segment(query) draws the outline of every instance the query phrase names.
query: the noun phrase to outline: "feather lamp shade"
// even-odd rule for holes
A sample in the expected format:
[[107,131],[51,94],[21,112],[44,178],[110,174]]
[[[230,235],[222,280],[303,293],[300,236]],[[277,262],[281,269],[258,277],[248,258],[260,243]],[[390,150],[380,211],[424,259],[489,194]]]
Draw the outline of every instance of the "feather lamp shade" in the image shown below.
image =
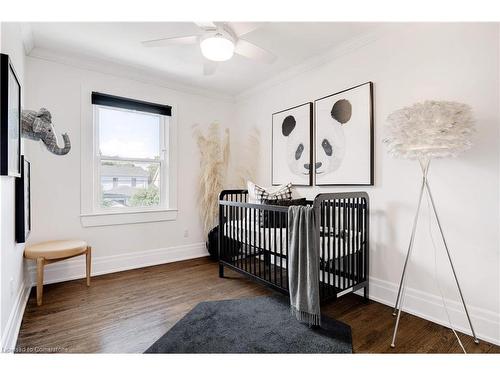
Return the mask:
[[410,159],[422,159],[439,158],[455,156],[472,147],[471,136],[474,132],[474,121],[470,106],[458,102],[442,101],[425,101],[396,111],[389,115],[387,121],[386,136],[383,142],[387,145],[389,153],[393,156]]

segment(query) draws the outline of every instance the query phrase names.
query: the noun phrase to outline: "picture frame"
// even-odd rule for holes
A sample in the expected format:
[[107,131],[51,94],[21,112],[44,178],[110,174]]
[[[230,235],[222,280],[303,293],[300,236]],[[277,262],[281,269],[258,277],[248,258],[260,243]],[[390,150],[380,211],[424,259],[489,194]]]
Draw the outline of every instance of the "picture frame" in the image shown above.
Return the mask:
[[373,82],[370,81],[315,100],[315,132],[314,136],[315,162],[315,186],[374,186],[374,127],[373,104]]
[[31,222],[32,224],[31,215],[31,163],[24,158],[24,154],[21,157],[21,177],[16,179],[15,188],[15,232],[16,242],[21,243],[25,243],[31,231]]
[[313,182],[312,166],[313,156],[313,141],[312,137],[313,131],[313,102],[308,102],[272,114],[271,158],[271,181],[274,186],[290,183],[295,186],[312,186]]
[[16,177],[21,177],[21,85],[12,63],[8,55],[4,54],[0,54],[0,175]]

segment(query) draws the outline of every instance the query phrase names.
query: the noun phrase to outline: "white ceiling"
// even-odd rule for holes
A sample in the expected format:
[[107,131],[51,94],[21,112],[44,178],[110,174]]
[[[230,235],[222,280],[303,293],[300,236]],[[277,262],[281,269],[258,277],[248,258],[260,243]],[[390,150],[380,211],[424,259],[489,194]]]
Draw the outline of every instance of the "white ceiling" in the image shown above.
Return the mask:
[[236,95],[264,82],[289,69],[329,52],[345,43],[373,32],[381,26],[375,23],[299,22],[286,23],[272,22],[261,23],[259,28],[244,36],[245,39],[275,54],[279,58],[272,64],[258,63],[237,55],[228,61],[219,63],[216,73],[212,76],[202,75],[204,58],[198,45],[182,45],[157,48],[146,48],[141,45],[140,41],[165,37],[182,36],[197,33],[200,29],[192,22],[170,22],[110,23],[30,23],[32,45],[35,49],[49,50],[63,54],[81,55],[90,58],[108,61],[144,70],[181,84],[226,95]]

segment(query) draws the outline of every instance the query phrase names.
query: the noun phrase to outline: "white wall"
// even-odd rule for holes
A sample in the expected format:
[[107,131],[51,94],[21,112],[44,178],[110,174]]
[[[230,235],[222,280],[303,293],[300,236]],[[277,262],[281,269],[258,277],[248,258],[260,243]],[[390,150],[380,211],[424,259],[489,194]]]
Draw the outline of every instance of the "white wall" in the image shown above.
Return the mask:
[[[49,153],[43,145],[26,139],[27,156],[32,163],[32,192],[33,230],[28,242],[35,242],[54,239],[79,238],[86,240],[93,248],[93,265],[95,273],[101,273],[206,254],[201,229],[197,199],[197,177],[199,170],[199,152],[192,135],[193,124],[207,125],[214,120],[219,120],[222,126],[231,126],[233,109],[232,103],[172,90],[162,87],[40,59],[28,57],[26,67],[26,108],[37,109],[43,106],[52,112],[52,120],[58,133],[68,132],[72,143],[72,150],[65,156],[57,156]],[[101,89],[106,86],[113,91],[135,92],[137,97],[155,97],[163,103],[176,105],[178,136],[178,220],[160,222],[83,228],[80,219],[80,163],[81,89],[82,85],[89,87],[95,85]],[[76,259],[47,266],[46,281],[51,282],[82,276],[84,272],[83,260]]]
[[[0,210],[1,214],[0,221],[0,282],[1,286],[0,303],[0,325],[1,349],[10,349],[20,324],[26,291],[24,287],[24,271],[23,258],[24,244],[16,244],[15,239],[15,225],[14,196],[15,178],[6,176],[0,176]],[[21,31],[18,24],[1,23],[1,52],[9,55],[11,59],[24,89],[25,89],[25,64],[24,49],[22,44]],[[22,95],[25,100],[25,93],[23,89]]]
[[[497,24],[422,24],[407,26],[381,37],[376,41],[338,57],[326,64],[277,84],[242,96],[237,105],[237,124],[246,130],[256,125],[261,131],[261,146],[258,161],[258,183],[270,185],[271,113],[318,98],[367,81],[374,81],[375,143],[375,186],[355,188],[299,188],[297,193],[311,198],[320,192],[367,190],[371,200],[371,298],[393,304],[407,246],[418,193],[420,179],[418,163],[394,159],[388,156],[382,142],[385,119],[392,111],[425,99],[454,100],[471,104],[477,121],[477,134],[474,139],[475,147],[458,159],[433,161],[429,176],[433,192],[464,292],[471,309],[476,326],[481,336],[491,341],[500,342],[499,261],[498,205],[499,173],[498,123],[499,119],[499,37]],[[423,215],[417,235],[416,246],[409,270],[407,307],[410,311],[439,322],[445,321],[434,278],[434,255],[428,233],[428,211],[425,203]],[[458,302],[458,295],[441,245],[438,250],[437,265],[443,291],[447,299]],[[450,302],[454,322],[463,330],[465,323],[458,304]],[[438,232],[433,230],[434,237],[438,243]]]

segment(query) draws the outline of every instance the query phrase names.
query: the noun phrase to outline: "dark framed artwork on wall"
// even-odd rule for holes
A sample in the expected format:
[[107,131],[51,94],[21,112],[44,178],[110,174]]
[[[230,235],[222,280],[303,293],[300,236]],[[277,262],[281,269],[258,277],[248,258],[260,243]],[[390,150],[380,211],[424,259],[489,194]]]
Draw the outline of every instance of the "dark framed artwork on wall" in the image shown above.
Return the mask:
[[21,88],[20,83],[8,55],[0,54],[0,175],[6,175],[15,177],[19,177],[21,173],[21,157],[20,153],[21,147],[21,128],[20,124],[21,116]]
[[31,165],[29,161],[25,160],[24,156],[21,156],[21,174],[20,178],[16,179],[15,194],[16,195],[15,220],[16,241],[19,243],[24,243],[28,237],[31,230]]
[[373,185],[374,181],[373,173],[374,165],[373,85],[372,81],[362,84],[319,99],[315,100],[315,181],[317,186],[325,185],[329,186],[336,185],[342,186],[357,185]]
[[272,139],[271,162],[272,184],[275,185],[290,183],[297,186],[308,186],[312,185],[312,171],[311,164],[313,156],[312,151],[313,109],[313,104],[310,102],[272,114]]

